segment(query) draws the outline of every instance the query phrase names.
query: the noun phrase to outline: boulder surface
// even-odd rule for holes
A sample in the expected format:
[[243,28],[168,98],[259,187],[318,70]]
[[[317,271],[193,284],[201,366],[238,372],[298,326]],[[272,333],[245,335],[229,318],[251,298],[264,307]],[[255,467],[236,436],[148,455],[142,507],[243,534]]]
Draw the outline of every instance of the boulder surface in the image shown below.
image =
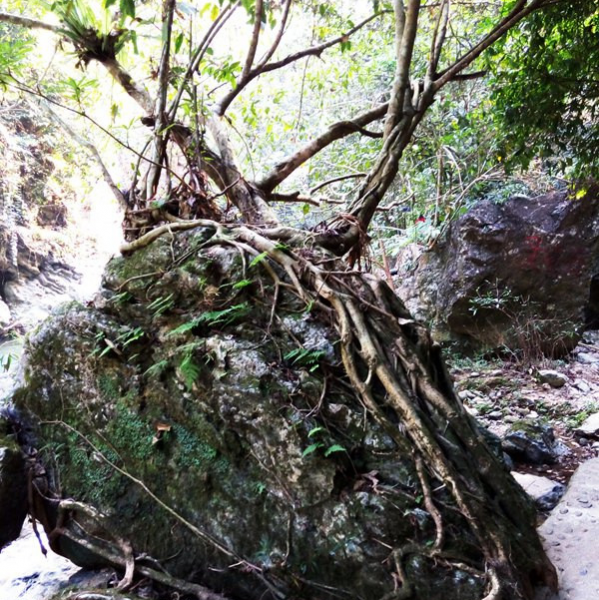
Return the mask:
[[484,349],[504,348],[530,354],[543,353],[558,355],[574,347],[585,325],[592,325],[599,316],[599,186],[592,184],[581,199],[574,199],[564,191],[533,198],[517,197],[500,204],[483,200],[450,225],[434,246],[418,255],[413,246],[406,249],[398,259],[398,292],[414,315],[432,326],[434,335],[440,340],[459,340]]
[[[38,456],[46,467],[41,506],[36,509],[49,534],[53,550],[88,568],[104,565],[130,541],[136,555],[152,556],[176,579],[192,581],[233,599],[292,598],[384,598],[402,584],[414,599],[477,600],[485,595],[485,555],[447,488],[432,473],[430,487],[424,487],[409,439],[402,445],[365,414],[342,369],[336,330],[313,314],[312,306],[269,277],[259,255],[249,262],[234,243],[210,244],[214,229],[201,228],[173,237],[165,236],[128,257],[114,259],[108,266],[101,295],[93,303],[68,305],[32,333],[26,349],[24,384],[13,396],[13,404],[32,424]],[[533,522],[532,505],[514,481],[510,492]],[[447,557],[432,553],[439,521],[443,527]],[[70,497],[104,514],[101,519],[72,501],[67,511],[61,510],[58,499]],[[421,490],[435,497],[436,510]]]

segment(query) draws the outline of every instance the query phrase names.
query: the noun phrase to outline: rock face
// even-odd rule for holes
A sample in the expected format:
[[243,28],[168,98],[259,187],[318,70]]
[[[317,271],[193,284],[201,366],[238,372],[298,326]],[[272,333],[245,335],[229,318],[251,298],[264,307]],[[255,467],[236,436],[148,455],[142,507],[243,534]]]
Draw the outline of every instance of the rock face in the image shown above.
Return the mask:
[[534,424],[529,421],[521,421],[512,425],[502,441],[502,449],[511,457],[522,462],[534,464],[552,464],[556,462],[558,457],[570,453],[567,447],[561,440],[556,440],[553,429],[547,426]]
[[526,353],[542,352],[557,355],[575,346],[584,324],[592,324],[599,316],[599,186],[593,184],[582,199],[571,199],[564,193],[555,193],[531,199],[518,197],[501,204],[483,201],[449,226],[446,232],[433,248],[418,254],[411,246],[398,259],[398,292],[414,315],[430,324],[436,337],[441,340],[459,340],[488,349],[504,347]]
[[[312,316],[309,305],[280,288],[277,314],[272,315],[272,282],[259,276],[260,260],[248,265],[234,245],[207,245],[209,231],[200,229],[170,239],[166,236],[128,258],[113,260],[108,268],[101,297],[92,306],[70,305],[40,327],[29,339],[25,383],[12,399],[19,410],[33,414],[39,422],[36,444],[48,474],[46,497],[56,493],[92,504],[108,516],[109,525],[102,528],[78,514],[77,522],[97,539],[129,538],[135,551],[161,559],[171,575],[201,583],[230,597],[250,600],[275,597],[274,588],[286,598],[381,598],[394,589],[394,566],[389,549],[401,549],[406,579],[412,583],[414,599],[476,600],[484,595],[482,578],[453,564],[430,556],[436,523],[423,502],[410,447],[398,448],[386,432],[364,418],[364,410],[341,378],[336,334]],[[447,546],[483,572],[485,560],[448,494],[437,506],[442,515]],[[53,548],[81,566],[96,566],[107,561],[64,536],[54,537]],[[45,519],[49,531],[56,525],[56,502],[47,501]],[[62,525],[82,534],[74,521]]]
[[[72,151],[71,143],[40,108],[22,102],[4,106],[0,120],[0,339],[9,338],[15,333],[24,333],[49,313],[50,308],[77,294],[82,274],[87,275],[91,268],[86,262],[92,250],[96,258],[105,253],[96,237],[96,227],[90,227],[90,212],[95,210],[95,202],[81,199],[81,179],[87,179],[87,170],[84,159],[78,164],[76,182],[71,179],[72,171],[65,167],[64,154]],[[111,238],[104,230],[100,237]],[[106,207],[108,198],[101,198]],[[99,273],[95,279],[96,288],[99,280]]]
[[27,513],[27,492],[25,463],[22,452],[12,435],[8,434],[5,421],[0,419],[0,549],[9,543],[18,538]]

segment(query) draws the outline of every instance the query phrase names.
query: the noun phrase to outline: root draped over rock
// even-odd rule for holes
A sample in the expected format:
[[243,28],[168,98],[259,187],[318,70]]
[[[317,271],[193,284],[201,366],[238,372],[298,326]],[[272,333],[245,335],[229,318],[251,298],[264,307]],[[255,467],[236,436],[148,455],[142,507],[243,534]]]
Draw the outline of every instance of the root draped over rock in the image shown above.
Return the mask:
[[[544,553],[536,533],[534,512],[522,491],[485,440],[479,426],[466,412],[456,395],[442,359],[440,348],[433,343],[426,328],[413,320],[403,305],[384,282],[369,274],[347,269],[339,260],[323,251],[310,247],[309,238],[300,246],[295,239],[288,245],[281,242],[278,231],[264,233],[244,226],[228,228],[210,221],[197,221],[170,224],[157,229],[122,248],[123,253],[135,251],[164,234],[195,227],[206,227],[214,232],[204,245],[233,245],[251,260],[259,260],[274,283],[273,315],[279,286],[291,287],[302,300],[313,305],[323,318],[330,320],[340,335],[341,354],[346,374],[366,411],[402,449],[411,446],[426,508],[433,518],[436,534],[432,548],[418,547],[418,553],[451,562],[452,551],[445,550],[445,534],[435,495],[439,489],[446,487],[478,543],[484,560],[484,565],[460,565],[473,570],[483,567],[488,581],[486,600],[503,598],[532,600],[535,585],[545,585],[552,589],[557,587],[556,572]],[[398,588],[385,596],[385,600],[409,598],[412,591],[401,562],[416,548],[393,548]]]

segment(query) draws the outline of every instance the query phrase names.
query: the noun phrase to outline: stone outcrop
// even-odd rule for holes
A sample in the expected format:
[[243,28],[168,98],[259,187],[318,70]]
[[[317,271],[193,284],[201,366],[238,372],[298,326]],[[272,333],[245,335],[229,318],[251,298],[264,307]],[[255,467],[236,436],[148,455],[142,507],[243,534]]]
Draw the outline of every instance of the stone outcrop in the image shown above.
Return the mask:
[[27,513],[27,482],[25,460],[21,449],[12,433],[7,420],[0,416],[0,549],[9,543],[18,538]]
[[[435,538],[435,521],[422,495],[410,445],[399,448],[384,430],[364,416],[364,409],[343,377],[334,330],[314,317],[308,305],[281,287],[276,314],[272,312],[273,283],[260,275],[260,256],[250,265],[233,244],[209,245],[209,230],[200,229],[172,238],[165,236],[131,256],[110,262],[101,296],[90,306],[71,304],[38,328],[28,342],[25,384],[12,398],[18,409],[37,418],[36,443],[48,475],[44,496],[72,497],[94,506],[107,516],[108,523],[100,524],[79,513],[61,524],[76,537],[86,530],[96,540],[130,539],[135,552],[159,559],[172,576],[200,583],[231,598],[255,599],[275,597],[302,598],[381,598],[394,589],[395,563],[391,551],[397,549],[415,599],[477,600],[484,595],[484,557],[449,492],[435,483],[436,506],[441,515],[449,555],[441,560],[429,553]],[[53,536],[53,549],[82,566],[105,564],[107,560],[64,535]],[[51,531],[57,523],[56,501],[45,501],[45,526]],[[514,493],[530,506],[514,481]],[[480,572],[460,568],[464,560]]]
[[[35,106],[23,101],[5,106],[0,118],[0,341],[16,333],[24,333],[49,313],[50,309],[60,303],[79,295],[76,290],[83,271],[87,273],[93,268],[84,263],[93,249],[98,250],[97,231],[90,231],[88,214],[82,206],[81,180],[86,178],[86,164],[79,164],[76,183],[70,179],[72,171],[65,167],[62,155],[71,151],[71,143],[45,113]],[[95,253],[97,258],[101,255],[107,260],[106,252],[101,250]],[[102,270],[102,258],[99,259],[97,270]],[[86,208],[91,209],[91,203],[87,199]],[[104,204],[110,198],[102,198]]]
[[430,324],[438,340],[461,340],[476,347],[490,349],[502,348],[527,353],[543,352],[558,355],[574,347],[585,324],[592,324],[599,315],[599,186],[592,184],[581,199],[572,198],[564,191],[530,199],[517,197],[501,204],[483,200],[450,225],[433,247],[424,251],[413,246],[406,248],[398,260],[397,291],[414,315]]

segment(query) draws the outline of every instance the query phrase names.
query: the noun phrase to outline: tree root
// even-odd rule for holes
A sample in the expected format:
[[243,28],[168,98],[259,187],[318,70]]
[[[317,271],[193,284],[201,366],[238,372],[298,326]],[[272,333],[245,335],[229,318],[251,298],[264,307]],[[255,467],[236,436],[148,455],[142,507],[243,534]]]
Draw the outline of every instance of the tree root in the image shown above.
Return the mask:
[[[115,540],[114,544],[102,538],[103,544],[95,542],[93,537],[86,535],[80,535],[65,526],[55,533],[64,536],[114,565],[125,569],[125,575],[116,587],[117,592],[123,591],[131,585],[135,572],[186,594],[194,595],[198,600],[228,600],[225,596],[214,592],[203,586],[175,578],[165,572],[135,563],[130,543],[117,537],[112,532],[108,535]],[[68,499],[58,501],[58,511],[64,513],[68,511],[83,514],[99,525],[108,533],[107,517],[88,504]],[[74,598],[81,599],[81,593]]]
[[[413,449],[415,466],[426,507],[435,524],[436,532],[433,549],[438,555],[442,553],[445,537],[442,519],[425,470],[443,482],[481,549],[489,591],[484,600],[497,600],[504,592],[504,584],[515,589],[510,598],[532,599],[534,583],[544,583],[554,590],[556,582],[555,570],[545,555],[535,531],[532,510],[512,478],[485,442],[478,427],[465,411],[454,391],[439,353],[425,328],[413,320],[403,305],[383,282],[365,274],[344,270],[344,265],[324,251],[304,247],[297,251],[279,244],[275,232],[261,232],[243,226],[227,229],[211,221],[200,219],[161,226],[121,248],[122,252],[131,252],[148,244],[163,234],[198,227],[205,227],[215,231],[209,243],[229,243],[250,255],[265,253],[266,259],[261,262],[276,287],[273,310],[281,287],[292,288],[297,296],[308,304],[326,308],[324,316],[334,315],[334,324],[340,335],[342,360],[345,371],[360,401],[371,416],[392,438],[402,450]],[[403,587],[391,593],[385,600],[408,598],[411,592],[401,564],[404,554],[396,550],[394,556],[397,574]],[[403,431],[386,415],[391,407]]]

